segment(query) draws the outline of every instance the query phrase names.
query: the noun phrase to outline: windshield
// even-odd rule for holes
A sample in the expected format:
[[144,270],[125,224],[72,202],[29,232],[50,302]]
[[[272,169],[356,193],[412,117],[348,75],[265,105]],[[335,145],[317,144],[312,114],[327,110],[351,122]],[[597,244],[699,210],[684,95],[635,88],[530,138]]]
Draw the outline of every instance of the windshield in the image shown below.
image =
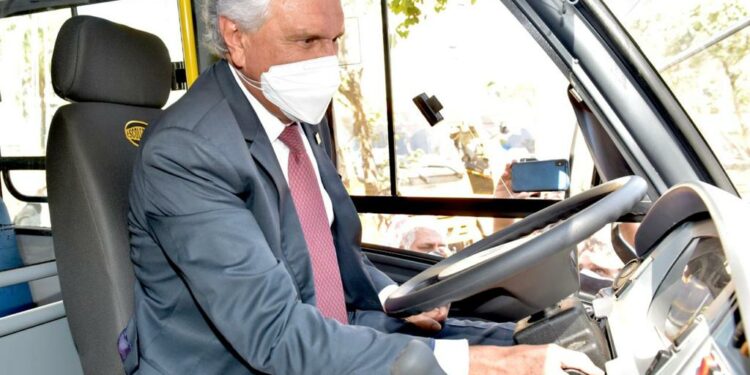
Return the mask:
[[635,40],[690,116],[720,161],[742,197],[750,196],[750,74],[750,0],[720,0],[708,2],[704,0],[603,0]]

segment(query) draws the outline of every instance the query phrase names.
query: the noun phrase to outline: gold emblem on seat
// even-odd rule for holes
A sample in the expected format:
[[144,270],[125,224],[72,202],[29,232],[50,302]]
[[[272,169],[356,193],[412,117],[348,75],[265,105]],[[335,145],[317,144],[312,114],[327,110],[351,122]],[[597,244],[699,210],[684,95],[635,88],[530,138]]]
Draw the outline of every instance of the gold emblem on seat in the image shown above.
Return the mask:
[[148,125],[148,123],[141,121],[133,120],[125,124],[124,131],[125,137],[130,143],[136,147],[139,147],[141,139],[145,130]]

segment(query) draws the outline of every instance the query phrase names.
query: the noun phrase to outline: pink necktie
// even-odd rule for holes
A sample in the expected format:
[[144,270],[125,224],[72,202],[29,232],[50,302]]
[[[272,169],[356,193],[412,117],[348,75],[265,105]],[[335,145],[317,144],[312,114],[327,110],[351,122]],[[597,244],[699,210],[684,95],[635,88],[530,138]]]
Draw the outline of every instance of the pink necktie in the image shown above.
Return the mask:
[[316,295],[318,308],[325,317],[334,319],[344,324],[348,322],[340,270],[337,259],[331,231],[324,206],[321,190],[313,166],[304,146],[297,122],[285,128],[279,138],[290,150],[288,165],[288,176],[291,193],[302,228],[305,240],[311,257]]

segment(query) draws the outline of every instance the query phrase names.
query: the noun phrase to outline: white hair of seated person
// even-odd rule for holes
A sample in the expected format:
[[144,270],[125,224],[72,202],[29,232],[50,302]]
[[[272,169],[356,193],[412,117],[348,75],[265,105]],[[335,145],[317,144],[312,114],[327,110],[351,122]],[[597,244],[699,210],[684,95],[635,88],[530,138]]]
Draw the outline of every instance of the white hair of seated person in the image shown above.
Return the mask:
[[433,233],[446,246],[444,249],[436,249],[429,252],[429,254],[441,256],[447,256],[452,253],[447,248],[444,232],[439,229],[443,227],[436,219],[426,218],[410,218],[400,226],[400,231],[398,247],[417,251],[424,252],[424,250],[414,248],[415,242],[420,231]]
[[264,23],[268,15],[268,11],[271,0],[204,0],[202,7],[202,15],[206,28],[203,38],[205,44],[212,52],[218,56],[224,56],[229,53],[219,28],[219,17],[222,16],[233,21],[239,26],[242,31],[251,32],[258,30]]
[[441,228],[441,224],[435,218],[415,216],[411,217],[405,216],[394,221],[390,228],[391,231],[397,235],[393,237],[392,245],[395,247],[399,247],[407,249],[410,248],[414,241],[417,229],[422,228],[428,228],[432,229]]
[[398,247],[405,249],[410,249],[413,243],[416,238],[416,233],[418,228],[411,228],[411,229],[402,235]]

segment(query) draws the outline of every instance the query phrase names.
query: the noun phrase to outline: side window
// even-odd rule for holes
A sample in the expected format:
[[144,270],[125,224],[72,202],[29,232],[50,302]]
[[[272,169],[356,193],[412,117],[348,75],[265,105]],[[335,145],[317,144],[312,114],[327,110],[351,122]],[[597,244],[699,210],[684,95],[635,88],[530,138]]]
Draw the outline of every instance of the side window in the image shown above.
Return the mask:
[[448,257],[460,251],[477,241],[493,233],[493,219],[487,218],[445,216],[370,214],[360,214],[363,230],[362,242],[366,243],[394,248],[402,250],[441,257]]
[[[392,49],[393,94],[398,172],[398,193],[403,196],[493,197],[499,182],[502,198],[512,195],[501,179],[507,164],[524,158],[549,159],[569,159],[575,124],[575,117],[567,98],[568,81],[540,47],[500,1],[469,2],[465,1],[447,5],[440,13],[425,6],[425,18],[405,31],[399,28],[400,17],[391,17],[394,28]],[[422,93],[436,97],[442,105],[443,121],[431,128],[413,102],[413,98]]]
[[[169,51],[171,62],[180,62],[184,60],[178,13],[178,2],[174,0],[121,0],[83,6],[79,6],[77,10],[79,15],[89,15],[99,17],[156,35],[164,42]],[[186,90],[177,90],[170,93],[167,106],[177,100],[184,94]]]
[[[44,157],[49,126],[56,109],[67,103],[55,94],[51,84],[50,69],[53,47],[60,27],[73,14],[70,8],[0,19],[0,61],[5,77],[0,84],[0,157]],[[77,7],[78,14],[96,16],[152,33],[160,37],[168,47],[172,61],[183,61],[183,56],[177,7],[177,2],[172,0],[129,0],[103,3]],[[7,177],[2,184],[2,198],[7,207],[12,221],[18,227],[33,227],[50,228],[48,205],[41,198],[46,197],[46,178],[43,170],[18,170],[6,172]],[[175,102],[184,91],[172,91],[168,103]]]
[[[593,166],[582,138],[576,135],[576,118],[568,98],[568,81],[544,51],[500,1],[454,1],[437,10],[431,5],[420,6],[422,16],[406,18],[396,2],[389,2],[387,50],[383,43],[381,9],[378,2],[345,1],[346,35],[340,46],[343,85],[334,103],[334,115],[339,171],[351,195],[391,196],[391,181],[396,181],[395,194],[402,197],[482,198],[535,198],[512,193],[507,174],[510,163],[524,159],[575,159],[570,193],[580,192],[590,187]],[[362,214],[363,242],[444,256],[460,250],[514,221],[471,217],[412,217],[404,215]],[[441,104],[443,120],[431,127],[412,99],[421,94],[436,97]],[[392,179],[389,172],[388,121],[393,125],[396,179]],[[544,194],[544,198],[561,199],[563,192]]]
[[386,83],[382,29],[380,6],[378,2],[348,0],[344,2],[346,32],[339,45],[340,62],[344,65],[341,71],[342,84],[333,102],[338,169],[344,183],[351,195],[361,195],[374,196],[390,194],[390,180],[387,120]]
[[[42,268],[55,259],[51,238],[45,228],[50,228],[49,210],[46,201],[47,190],[44,162],[48,132],[52,117],[58,108],[68,103],[55,94],[51,83],[50,68],[55,40],[62,25],[74,12],[68,8],[15,16],[0,19],[0,66],[4,70],[0,83],[0,155],[4,170],[0,182],[2,203],[7,207],[7,212],[0,206],[0,252],[2,256],[0,271],[35,265]],[[177,12],[177,2],[173,0],[129,0],[110,2],[76,8],[79,14],[97,16],[156,34],[163,40],[169,49],[172,61],[183,61],[183,56]],[[0,288],[0,317],[61,300],[59,282],[56,276],[41,279]],[[185,91],[172,91],[169,102],[175,101]],[[32,167],[34,170],[15,170],[19,167]]]
[[[0,82],[0,152],[2,157],[33,157],[44,156],[49,125],[55,110],[66,103],[53,92],[50,75],[51,58],[55,40],[61,26],[71,15],[70,8],[52,11],[0,19],[0,32],[3,36],[0,40],[0,65],[4,72],[4,78]],[[2,182],[2,198],[7,206],[12,220],[17,226],[38,227],[49,227],[49,212],[45,203],[25,201],[9,192],[7,182],[12,183],[12,187],[23,195],[33,197],[46,196],[46,186],[44,171],[11,171],[6,173],[7,181]]]

